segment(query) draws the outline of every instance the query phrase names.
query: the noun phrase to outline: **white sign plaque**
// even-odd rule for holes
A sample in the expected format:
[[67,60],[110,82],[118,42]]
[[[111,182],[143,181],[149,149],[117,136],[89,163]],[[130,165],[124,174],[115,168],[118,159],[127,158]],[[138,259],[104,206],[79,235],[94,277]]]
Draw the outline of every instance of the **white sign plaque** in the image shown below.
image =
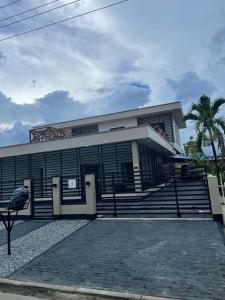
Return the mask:
[[71,189],[76,189],[77,188],[77,184],[76,179],[68,179],[68,188]]

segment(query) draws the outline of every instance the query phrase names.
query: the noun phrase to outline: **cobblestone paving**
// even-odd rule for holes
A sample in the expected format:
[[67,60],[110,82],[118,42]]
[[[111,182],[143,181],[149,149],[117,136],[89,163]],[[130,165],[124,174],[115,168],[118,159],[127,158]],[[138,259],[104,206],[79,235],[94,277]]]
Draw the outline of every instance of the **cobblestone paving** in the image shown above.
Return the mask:
[[[78,230],[89,222],[86,220],[64,220],[60,221],[49,222],[45,224],[45,225],[35,229],[12,241],[11,245],[12,251],[12,255],[8,256],[7,253],[7,244],[0,246],[0,276],[3,277],[9,276],[10,274],[49,249],[56,244],[61,241],[66,237]],[[28,224],[33,222],[40,225],[40,221],[29,221]]]
[[225,300],[225,248],[221,234],[213,221],[171,221],[159,220],[135,221],[121,220],[113,221],[109,220],[101,221],[96,220],[90,223],[64,240],[24,267],[12,274],[10,278],[65,285],[80,286],[130,292],[158,296],[192,300],[215,300]]

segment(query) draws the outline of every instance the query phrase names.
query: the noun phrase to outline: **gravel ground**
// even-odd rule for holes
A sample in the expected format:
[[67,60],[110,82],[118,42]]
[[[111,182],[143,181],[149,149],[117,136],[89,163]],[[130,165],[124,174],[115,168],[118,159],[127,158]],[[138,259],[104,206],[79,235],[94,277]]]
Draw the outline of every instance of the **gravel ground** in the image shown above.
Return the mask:
[[[16,225],[17,226],[13,226],[11,233],[11,242],[35,230],[44,226],[53,221],[54,220],[29,220]],[[7,242],[7,233],[6,229],[4,229],[0,231],[0,247],[6,244]]]
[[11,244],[12,250],[12,255],[10,256],[7,255],[7,245],[0,246],[0,277],[4,277],[8,276],[16,270],[20,268],[27,263],[44,252],[51,247],[79,229],[89,222],[86,220],[64,220],[60,221],[55,221],[50,223],[19,238],[14,240]]

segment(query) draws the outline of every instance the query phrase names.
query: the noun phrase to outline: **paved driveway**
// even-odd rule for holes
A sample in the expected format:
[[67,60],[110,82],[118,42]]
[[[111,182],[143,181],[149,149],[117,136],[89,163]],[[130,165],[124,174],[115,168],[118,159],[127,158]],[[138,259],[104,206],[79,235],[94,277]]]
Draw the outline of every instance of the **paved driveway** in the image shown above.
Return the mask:
[[144,221],[112,220],[97,220],[90,223],[71,235],[19,270],[12,274],[10,278],[32,281],[75,286],[80,285],[86,287],[99,288],[137,293],[148,295],[170,297],[184,299],[225,299],[225,248],[223,239],[216,224],[212,221],[189,221],[181,220],[177,221],[151,220]]

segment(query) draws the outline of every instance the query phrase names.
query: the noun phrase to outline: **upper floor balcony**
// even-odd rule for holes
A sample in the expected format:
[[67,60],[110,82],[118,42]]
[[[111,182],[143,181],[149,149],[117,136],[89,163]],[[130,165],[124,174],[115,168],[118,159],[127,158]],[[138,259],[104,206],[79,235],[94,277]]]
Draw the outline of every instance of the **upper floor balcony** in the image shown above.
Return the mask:
[[95,134],[104,132],[110,135],[110,132],[117,131],[128,128],[132,128],[144,126],[151,128],[159,134],[162,138],[170,143],[180,145],[179,134],[179,129],[186,127],[184,120],[180,102],[175,102],[156,106],[142,108],[120,112],[74,120],[51,124],[35,127],[30,130],[30,143],[37,143],[55,140],[59,140],[77,137],[90,136]]
[[[35,128],[30,130],[30,143],[37,143],[50,141],[54,140],[65,139],[75,137],[86,136],[98,133],[99,132],[98,127],[98,125],[91,125],[93,126],[89,126],[70,128],[56,128],[49,126],[39,128]],[[162,127],[157,124],[155,124],[152,126],[146,123],[144,123],[137,126],[147,126],[151,128],[167,141],[169,142],[169,138],[167,133],[162,129]],[[105,132],[109,132],[121,130],[125,128],[126,127],[122,126],[120,127],[112,128],[112,129],[104,131]]]

